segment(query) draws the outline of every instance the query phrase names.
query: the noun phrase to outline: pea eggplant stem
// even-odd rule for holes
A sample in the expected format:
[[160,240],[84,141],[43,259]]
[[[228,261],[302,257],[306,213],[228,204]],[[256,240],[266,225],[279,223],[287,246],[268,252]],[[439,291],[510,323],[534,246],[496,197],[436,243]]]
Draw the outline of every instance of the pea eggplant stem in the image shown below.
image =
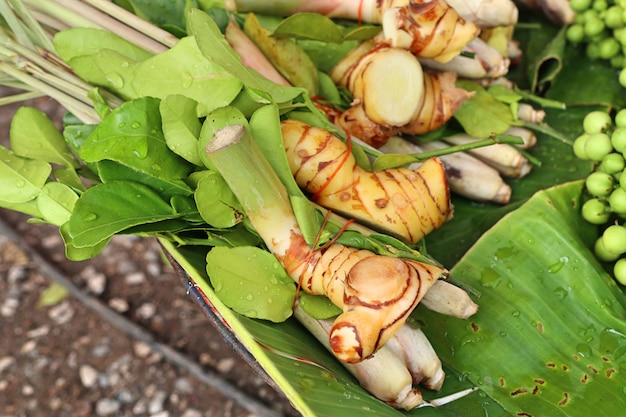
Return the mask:
[[[466,152],[461,151],[439,156],[446,171],[446,175],[451,191],[455,193],[476,201],[506,204],[510,201],[511,189],[509,185],[505,183],[498,171]],[[386,153],[411,154],[419,154],[425,152],[437,152],[452,147],[440,141],[429,141],[417,145],[399,136],[393,136],[384,146],[378,149]],[[408,166],[410,170],[414,166]]]

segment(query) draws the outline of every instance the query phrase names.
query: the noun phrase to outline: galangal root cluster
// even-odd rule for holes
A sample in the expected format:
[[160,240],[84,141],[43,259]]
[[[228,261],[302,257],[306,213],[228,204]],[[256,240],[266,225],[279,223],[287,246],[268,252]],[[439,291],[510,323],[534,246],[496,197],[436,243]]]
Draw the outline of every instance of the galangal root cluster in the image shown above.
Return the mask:
[[311,199],[323,206],[345,215],[373,228],[384,231],[411,243],[416,243],[433,230],[441,226],[451,217],[453,210],[444,168],[440,160],[432,157],[415,170],[401,168],[370,172],[363,169],[357,165],[349,147],[342,140],[323,129],[309,126],[296,120],[286,120],[281,123],[284,145],[289,164],[297,183],[311,195]]
[[456,74],[451,72],[424,71],[421,64],[412,53],[404,49],[376,44],[370,41],[362,44],[347,54],[333,69],[329,74],[338,86],[345,87],[352,93],[353,99],[352,106],[340,114],[334,122],[351,134],[377,148],[384,144],[390,136],[404,133],[417,135],[432,131],[446,123],[454,114],[456,110],[471,94],[455,86]]
[[[469,317],[477,311],[477,306],[465,291],[447,281],[448,271],[426,258],[422,261],[377,254],[369,250],[355,248],[332,242],[318,249],[309,246],[298,224],[286,190],[273,170],[259,163],[264,157],[244,125],[233,125],[217,130],[206,147],[207,155],[241,202],[254,228],[291,278],[300,285],[302,290],[315,295],[323,295],[343,311],[326,327],[327,331],[323,340],[332,353],[352,371],[372,394],[396,406],[409,409],[421,403],[421,395],[412,385],[421,383],[437,390],[443,381],[443,371],[439,360],[424,336],[418,337],[420,333],[410,332],[410,341],[419,342],[420,351],[413,354],[406,346],[406,323],[419,302],[431,310],[461,318]],[[395,366],[403,369],[403,377],[391,384],[379,375],[384,369],[379,360],[387,355],[394,359]],[[260,198],[245,198],[260,189],[271,190],[271,201]],[[300,139],[314,149],[319,142],[307,139],[312,135],[305,135]],[[326,161],[332,163],[332,153],[325,156],[321,150],[321,166]],[[236,160],[252,168],[244,170],[232,164]],[[392,392],[392,386],[399,389]]]

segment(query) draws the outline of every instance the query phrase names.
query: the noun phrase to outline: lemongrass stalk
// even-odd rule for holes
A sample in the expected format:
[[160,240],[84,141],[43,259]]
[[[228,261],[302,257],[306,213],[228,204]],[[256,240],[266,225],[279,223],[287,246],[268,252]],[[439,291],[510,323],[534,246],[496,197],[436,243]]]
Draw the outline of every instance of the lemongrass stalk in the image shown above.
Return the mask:
[[84,27],[101,28],[103,26],[91,20],[72,9],[61,7],[52,0],[21,0],[26,4],[27,4],[32,13],[48,16],[48,19],[54,19],[55,21],[68,27]]
[[[169,48],[162,43],[153,39],[148,36],[118,20],[114,17],[95,8],[79,0],[47,0],[51,3],[45,3],[46,6],[50,5],[49,11],[55,13],[55,17],[63,21],[67,21],[72,27],[83,26],[74,22],[75,16],[77,15],[84,21],[88,21],[87,26],[94,27],[109,31],[123,37],[127,40],[144,49],[155,54],[165,51]],[[42,2],[32,2],[31,5],[34,9],[39,9]],[[66,11],[72,11],[75,13],[66,15]],[[56,9],[53,8],[56,4]]]
[[6,23],[11,31],[15,36],[21,42],[31,48],[34,48],[34,44],[26,29],[23,25],[23,23],[19,17],[16,14],[10,4],[5,0],[0,0],[0,14],[3,18]]
[[10,57],[14,54],[13,59],[18,60],[17,56],[21,56],[25,62],[30,63],[27,65],[30,69],[34,65],[44,71],[83,89],[88,90],[93,87],[80,78],[73,74],[67,66],[55,56],[51,55],[48,51],[44,52],[38,52],[45,54],[48,59],[44,58],[42,55],[19,44],[8,38],[0,37],[0,40],[6,49],[0,46],[0,53]]
[[170,33],[156,26],[110,1],[111,0],[81,0],[87,3],[110,16],[112,16],[121,22],[169,48],[173,47],[177,43],[179,39]]
[[474,23],[482,28],[489,28],[501,26],[511,26],[517,24],[519,13],[516,4],[510,0],[447,0],[448,4],[454,8],[458,12],[461,17]]
[[[402,359],[402,351],[399,355],[387,347],[383,347],[373,356],[357,364],[343,364],[346,368],[359,382],[366,390],[379,399],[388,403],[394,407],[404,409],[408,411],[422,404],[423,399],[419,390],[414,388],[412,375]],[[325,348],[331,351],[328,339],[332,326],[332,320],[317,320],[308,315],[298,304],[294,310],[294,315],[301,324],[319,341],[323,344]]]
[[31,75],[9,64],[0,62],[0,72],[4,72],[14,78],[26,84],[57,101],[64,107],[85,123],[95,124],[100,122],[100,118],[92,106],[88,105],[42,81]]
[[59,20],[54,17],[47,14],[41,11],[35,10],[31,10],[31,15],[45,28],[50,32],[45,32],[49,39],[53,37],[50,33],[54,33],[64,30],[69,29],[71,26],[66,23]]
[[[17,103],[45,96],[44,94],[34,91],[29,91],[31,92],[26,92],[3,97],[0,97],[0,106],[8,105],[10,104]],[[2,85],[6,85],[1,82]]]
[[[492,145],[473,149],[469,152],[476,157],[494,168],[504,176],[514,178],[522,178],[530,172],[532,166],[520,151],[514,147],[506,144],[495,144]],[[466,134],[458,134],[443,138],[445,142],[456,145],[470,144],[478,140]]]
[[[475,201],[507,204],[511,196],[511,187],[504,182],[498,171],[466,152],[459,151],[438,156],[444,165],[449,186],[452,192]],[[440,141],[429,141],[417,145],[403,138],[394,136],[380,150],[389,153],[402,153],[419,155],[429,151],[435,153],[448,150],[453,147]],[[410,165],[409,169],[416,168],[420,163]]]
[[52,42],[38,22],[29,12],[25,4],[20,1],[11,0],[11,4],[16,14],[20,19],[22,23],[29,32],[30,33],[29,37],[37,45],[47,50],[52,50],[53,46]]
[[479,38],[476,38],[467,44],[463,50],[464,54],[458,55],[447,62],[442,63],[432,59],[420,59],[420,62],[426,67],[440,71],[449,71],[457,73],[459,78],[477,79],[486,78],[498,78],[508,73],[510,62],[508,58]]

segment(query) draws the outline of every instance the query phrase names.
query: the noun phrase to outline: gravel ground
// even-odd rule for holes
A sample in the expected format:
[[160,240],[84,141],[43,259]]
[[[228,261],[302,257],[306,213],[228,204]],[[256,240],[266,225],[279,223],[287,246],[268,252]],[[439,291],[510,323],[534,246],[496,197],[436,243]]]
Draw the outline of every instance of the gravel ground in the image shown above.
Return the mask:
[[[173,270],[164,259],[156,240],[131,236],[115,237],[102,254],[89,261],[71,262],[65,258],[61,239],[55,227],[27,223],[27,217],[0,208],[0,417],[72,416],[237,417],[269,415],[291,417],[299,415],[282,394],[277,392],[226,344],[188,294]],[[16,106],[0,108],[0,142],[7,146],[8,124]],[[63,111],[51,100],[41,99],[30,103],[44,110],[56,121]],[[58,295],[57,273],[79,292]],[[122,321],[122,328],[102,315],[102,310]],[[57,294],[47,300],[45,295]]]

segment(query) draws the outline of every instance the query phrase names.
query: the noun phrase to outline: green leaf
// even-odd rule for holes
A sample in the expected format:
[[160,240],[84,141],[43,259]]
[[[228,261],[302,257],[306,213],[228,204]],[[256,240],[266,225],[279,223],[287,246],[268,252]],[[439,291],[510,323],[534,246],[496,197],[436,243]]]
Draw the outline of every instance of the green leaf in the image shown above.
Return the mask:
[[198,139],[201,128],[201,123],[198,118],[197,102],[189,98],[182,95],[171,95],[164,98],[161,102],[159,107],[162,120],[162,127],[165,140],[169,149],[189,162],[199,166],[204,166],[198,154]]
[[152,176],[136,170],[131,167],[125,166],[113,161],[105,160],[97,163],[98,174],[102,182],[108,182],[122,180],[127,180],[143,184],[155,191],[166,201],[175,196],[189,196],[193,194],[193,190],[181,179],[164,179]]
[[191,37],[187,37],[178,41],[174,47],[147,60],[137,65],[130,81],[138,96],[148,96],[162,98],[176,94],[183,95],[196,101],[202,106],[205,113],[229,104],[239,93],[243,85],[240,80],[212,61],[204,57],[195,39]]
[[307,314],[316,319],[326,319],[334,317],[343,312],[329,300],[326,296],[316,295],[311,295],[302,291],[299,297],[299,304]]
[[549,37],[543,45],[543,48],[539,54],[537,54],[535,60],[530,64],[528,69],[531,82],[531,91],[545,91],[546,87],[550,85],[563,67],[562,56],[564,52],[566,43],[565,34],[566,27],[564,27],[556,33],[550,33]]
[[282,20],[278,25],[270,34],[275,37],[288,37],[298,39],[312,39],[325,42],[341,43],[344,39],[343,31],[330,18],[318,13],[297,13]]
[[65,246],[65,255],[69,261],[82,261],[90,259],[102,252],[110,240],[109,238],[90,246],[78,247],[74,246],[68,230],[69,222],[68,222],[61,226],[59,230]]
[[126,56],[116,50],[110,49],[101,49],[94,53],[89,55],[80,55],[72,58],[67,61],[68,65],[84,80],[93,85],[103,87],[114,92],[120,97],[126,100],[130,100],[139,96],[131,81],[135,78],[136,62],[132,61]]
[[263,53],[278,71],[294,86],[304,88],[308,93],[310,97],[316,96],[318,87],[317,69],[312,61],[306,53],[293,40],[286,38],[273,37],[267,29],[263,28],[254,14],[250,13],[246,18],[243,29],[248,36]]
[[56,182],[49,182],[42,187],[42,191],[37,198],[37,205],[42,218],[47,222],[59,227],[67,222],[70,217],[75,204],[79,197],[71,188],[64,184]]
[[58,168],[53,170],[53,176],[60,182],[66,185],[75,190],[80,191],[84,191],[86,188],[81,179],[81,177],[78,173],[74,168]]
[[318,13],[300,12],[287,17],[279,22],[272,32],[272,36],[277,37],[286,37],[305,40],[313,40],[322,42],[339,44],[347,40],[355,40],[362,41],[370,39],[374,37],[381,32],[381,27],[372,25],[359,25],[341,26],[325,15]]
[[189,12],[188,19],[189,31],[195,38],[199,48],[206,58],[219,65],[250,88],[268,93],[276,103],[284,103],[289,102],[302,94],[302,89],[275,84],[259,74],[243,65],[239,56],[229,45],[213,20],[205,13],[197,9],[193,9]]
[[93,55],[97,54],[103,50],[115,51],[121,56],[125,57],[127,61],[135,62],[139,62],[148,58],[153,55],[133,43],[107,30],[92,28],[77,27],[57,32],[54,37],[54,44],[56,52],[66,63],[77,57]]
[[610,415],[617,409],[625,409],[626,403],[623,388],[626,384],[626,375],[621,371],[626,364],[626,301],[623,294],[589,249],[597,235],[595,227],[584,222],[580,214],[582,181],[576,181],[540,191],[521,207],[504,217],[477,241],[451,271],[451,275],[474,294],[480,307],[476,315],[467,320],[451,319],[423,310],[418,313],[429,339],[444,362],[461,372],[513,415],[549,416]]
[[35,198],[40,193],[42,188],[47,181],[52,170],[50,164],[43,161],[27,159],[16,155],[11,151],[4,147],[0,146],[0,200],[9,203],[25,203]]
[[[626,107],[626,97],[623,87],[619,84],[616,70],[606,60],[591,60],[587,58],[584,48],[571,46],[566,49],[563,68],[552,84],[545,96],[568,103],[570,108],[574,105],[602,105],[611,108],[620,109]],[[588,74],[593,74],[592,78]]]
[[77,167],[78,163],[68,147],[62,135],[54,124],[45,113],[38,109],[32,107],[24,106],[18,109],[11,122],[10,131],[10,136],[11,148],[16,155],[28,158],[61,165],[67,167]]
[[468,135],[478,138],[486,138],[492,135],[502,133],[508,129],[514,122],[514,118],[509,106],[497,100],[482,87],[472,81],[457,81],[457,86],[468,91],[473,91],[474,95],[464,102],[455,112],[454,117],[461,125]]
[[175,218],[179,216],[158,194],[146,186],[138,183],[127,181],[114,181],[100,184],[91,187],[81,195],[77,202],[68,223],[68,234],[74,247],[79,248],[96,246],[118,233],[133,226]]
[[53,282],[41,293],[39,298],[36,304],[37,307],[47,307],[56,305],[60,303],[66,299],[69,293],[67,289],[59,283]]
[[167,180],[186,178],[192,167],[181,158],[170,151],[166,143],[161,130],[161,119],[159,109],[159,99],[147,97],[126,102],[112,112],[106,119],[101,122],[82,144],[79,154],[85,162],[95,162],[105,160],[110,160],[118,162],[144,174],[157,178]]
[[128,0],[132,6],[135,13],[152,22],[159,26],[173,26],[181,29],[185,28],[185,16],[186,6],[189,0]]
[[235,248],[215,247],[207,255],[206,260],[207,264],[206,268],[212,284],[221,300],[232,309],[248,317],[281,322],[291,316],[295,293],[295,285],[274,256],[266,251],[255,247],[239,247]]
[[37,201],[35,200],[31,200],[26,202],[16,203],[12,202],[8,202],[0,200],[0,207],[13,211],[22,213],[26,214],[35,218],[41,218],[42,216],[38,208]]
[[199,178],[196,190],[194,194],[196,205],[201,216],[211,226],[217,228],[228,228],[233,226],[242,221],[244,216],[244,212],[236,198],[228,186],[219,174],[214,171],[207,170],[196,174]]

